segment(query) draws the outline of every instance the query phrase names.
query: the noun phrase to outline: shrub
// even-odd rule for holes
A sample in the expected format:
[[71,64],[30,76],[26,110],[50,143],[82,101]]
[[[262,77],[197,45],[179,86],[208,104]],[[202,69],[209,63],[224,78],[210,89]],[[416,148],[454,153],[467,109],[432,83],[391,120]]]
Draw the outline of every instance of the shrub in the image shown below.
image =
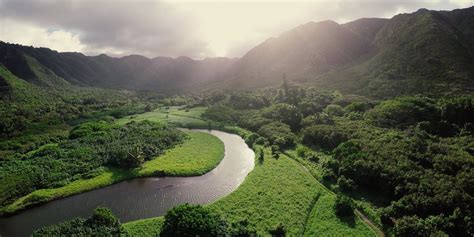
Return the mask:
[[189,237],[200,236],[222,236],[226,234],[227,230],[227,224],[221,217],[221,216],[207,208],[197,205],[184,204],[173,208],[167,212],[160,236],[166,237],[175,236]]
[[293,146],[295,143],[296,136],[292,133],[290,127],[287,125],[283,123],[279,122],[272,122],[261,127],[258,131],[259,134],[267,138],[271,143],[276,144],[282,146]]
[[95,209],[93,215],[87,219],[79,218],[64,222],[54,225],[41,228],[33,233],[32,236],[36,237],[63,236],[98,236],[96,237],[105,236],[127,236],[127,232],[122,228],[119,221],[112,213],[109,209],[99,207]]
[[357,186],[353,180],[349,178],[345,178],[344,175],[342,175],[338,178],[337,183],[338,185],[340,190],[346,192],[351,192],[355,190],[356,190]]
[[345,111],[344,110],[341,106],[333,104],[329,104],[323,111],[331,117],[338,117],[343,116]]
[[280,223],[274,227],[274,228],[269,231],[270,234],[275,237],[282,237],[286,236],[286,230],[285,226],[281,223]]
[[256,230],[255,226],[249,223],[248,220],[244,219],[236,223],[232,223],[231,227],[230,236],[237,237],[244,237],[257,236]]
[[335,212],[337,216],[342,217],[350,217],[354,215],[353,206],[352,200],[344,196],[338,195],[335,202],[334,207]]

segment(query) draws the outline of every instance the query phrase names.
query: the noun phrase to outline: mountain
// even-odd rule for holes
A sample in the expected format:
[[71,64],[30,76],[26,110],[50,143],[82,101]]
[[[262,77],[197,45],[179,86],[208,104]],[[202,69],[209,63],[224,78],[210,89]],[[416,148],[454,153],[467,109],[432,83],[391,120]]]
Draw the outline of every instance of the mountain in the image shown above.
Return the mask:
[[407,94],[424,93],[455,93],[469,91],[474,91],[474,7],[449,11],[433,11],[422,9],[412,13],[395,15],[392,19],[364,18],[343,24],[339,24],[333,21],[311,22],[299,26],[273,38],[266,40],[249,51],[241,58],[232,59],[224,58],[211,58],[196,60],[187,57],[169,58],[165,57],[149,58],[137,55],[116,58],[105,55],[87,56],[80,53],[60,53],[49,49],[29,47],[0,42],[0,63],[17,76],[31,83],[42,85],[51,85],[57,83],[68,83],[80,85],[136,90],[152,90],[164,92],[176,92],[209,88],[222,88],[245,89],[278,85],[284,78],[297,83],[313,85],[326,89],[330,89],[376,97],[389,97]]
[[202,60],[196,60],[186,57],[171,58],[159,57],[150,59],[139,55],[132,55],[119,58],[110,57],[104,54],[96,56],[86,56],[80,53],[61,53],[45,48],[38,48],[0,42],[0,63],[17,76],[31,83],[42,85],[40,75],[32,69],[35,65],[46,70],[53,77],[60,78],[69,83],[78,85],[122,89],[139,90],[178,91],[221,78],[237,60],[225,58],[209,58]]
[[325,21],[316,23],[312,22],[300,26],[283,34],[277,38],[272,38],[266,41],[252,49],[240,60],[236,67],[237,74],[234,76],[240,79],[239,83],[251,86],[259,86],[267,84],[275,80],[281,80],[283,74],[292,79],[303,79],[312,77],[329,71],[352,62],[371,50],[371,42],[346,28],[332,21]]
[[473,23],[474,8],[464,9],[471,13],[459,18],[469,21],[472,27],[460,27],[452,18],[459,12],[440,12],[423,9],[411,14],[401,14],[394,17],[384,24],[373,37],[372,43],[375,47],[370,56],[355,65],[329,73],[312,81],[321,86],[355,92],[360,94],[394,96],[401,94],[430,93],[469,91],[474,91],[474,46],[469,29],[474,30]]
[[474,7],[451,11],[433,11],[422,9],[414,13],[397,15],[390,19],[364,18],[341,25],[331,21],[305,24],[283,34],[279,37],[270,39],[250,50],[237,65],[239,73],[227,84],[249,87],[281,83],[282,78],[308,84],[316,85],[323,88],[378,97],[388,97],[406,94],[474,91]]

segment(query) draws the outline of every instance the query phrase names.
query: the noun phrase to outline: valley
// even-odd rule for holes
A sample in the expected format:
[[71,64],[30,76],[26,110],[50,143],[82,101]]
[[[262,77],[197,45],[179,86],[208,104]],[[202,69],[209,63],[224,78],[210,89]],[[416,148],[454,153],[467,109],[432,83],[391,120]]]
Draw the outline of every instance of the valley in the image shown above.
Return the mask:
[[302,24],[256,45],[239,58],[148,57],[137,55],[114,57],[103,54],[91,57],[79,52],[63,52],[0,41],[0,226],[0,236],[349,236],[474,236],[474,40],[474,7],[448,11],[420,9],[411,13],[398,14],[388,19],[367,18],[341,23],[329,20]]

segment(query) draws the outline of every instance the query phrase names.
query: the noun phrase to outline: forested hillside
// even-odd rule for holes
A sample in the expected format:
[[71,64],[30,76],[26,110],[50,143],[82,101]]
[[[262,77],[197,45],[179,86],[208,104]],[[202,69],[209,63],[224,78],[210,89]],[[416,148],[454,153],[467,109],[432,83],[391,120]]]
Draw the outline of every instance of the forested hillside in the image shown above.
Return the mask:
[[120,58],[110,57],[104,54],[96,56],[86,56],[81,53],[61,53],[45,48],[37,48],[11,44],[0,42],[0,64],[2,64],[16,76],[34,83],[38,78],[33,72],[28,58],[33,58],[42,66],[63,79],[75,85],[88,86],[117,89],[148,90],[152,89],[162,92],[174,92],[181,91],[187,88],[191,88],[195,85],[222,78],[227,69],[235,63],[235,59],[219,58],[209,58],[202,60],[194,60],[185,56],[176,58],[158,57],[152,59],[137,55],[132,55]]
[[285,153],[291,155],[305,165],[313,174],[334,191],[351,197],[357,200],[358,205],[388,232],[400,236],[426,236],[445,233],[451,236],[471,236],[474,232],[473,211],[474,149],[473,128],[474,100],[473,96],[463,96],[436,98],[421,96],[400,97],[382,101],[374,101],[364,97],[321,91],[314,88],[295,87],[284,83],[281,89],[271,89],[249,92],[212,93],[196,101],[209,105],[208,110],[202,115],[210,119],[242,127],[259,134],[250,142],[271,146],[273,154]]
[[224,58],[208,58],[201,60],[194,60],[187,57],[170,58],[164,57],[148,58],[137,55],[115,58],[106,55],[86,56],[80,53],[60,53],[44,48],[36,48],[4,43],[0,43],[0,63],[15,75],[31,82],[37,82],[38,78],[31,67],[32,60],[45,69],[72,84],[136,90],[151,90],[163,92],[178,92],[216,88],[236,88],[245,89],[278,85],[283,77],[290,81],[374,97],[389,97],[419,93],[428,94],[433,93],[452,94],[460,92],[472,92],[474,88],[474,40],[472,40],[474,7],[451,11],[433,11],[421,9],[413,13],[397,15],[390,19],[365,18],[343,24],[339,24],[333,21],[309,22],[267,40],[249,51],[241,58],[232,59]]

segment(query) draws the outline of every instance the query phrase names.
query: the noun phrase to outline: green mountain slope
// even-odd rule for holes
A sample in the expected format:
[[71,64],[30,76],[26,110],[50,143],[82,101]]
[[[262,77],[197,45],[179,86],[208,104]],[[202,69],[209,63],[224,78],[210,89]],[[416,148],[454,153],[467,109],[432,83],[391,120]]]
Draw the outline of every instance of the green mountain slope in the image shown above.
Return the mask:
[[390,19],[365,18],[343,24],[329,21],[307,23],[288,31],[277,37],[269,39],[250,50],[241,58],[236,59],[220,58],[208,58],[198,61],[187,57],[170,58],[158,57],[151,59],[137,55],[115,58],[106,55],[86,56],[80,53],[59,53],[50,49],[29,47],[0,42],[0,63],[15,75],[29,82],[41,85],[48,85],[67,82],[73,84],[108,88],[138,90],[148,90],[172,93],[218,88],[244,89],[279,85],[283,77],[296,82],[317,85],[324,89],[331,89],[376,97],[390,97],[409,94],[450,94],[474,91],[474,7],[450,11],[433,11],[421,9],[413,13],[397,15]]
[[474,82],[474,55],[471,50],[471,46],[466,36],[444,16],[438,12],[425,10],[420,10],[412,14],[402,14],[394,17],[376,34],[373,42],[378,47],[371,58],[355,66],[327,74],[319,80],[314,80],[321,85],[345,91],[355,91],[361,94],[386,97],[404,94],[427,93],[456,93],[462,91],[472,91]]
[[45,48],[36,48],[0,42],[0,63],[15,75],[30,82],[41,84],[38,69],[35,73],[31,64],[40,64],[44,67],[39,71],[48,74],[53,74],[75,85],[122,89],[142,90],[179,91],[197,84],[222,78],[227,69],[235,63],[236,59],[218,58],[210,58],[202,60],[194,60],[187,57],[170,58],[160,57],[151,59],[137,55],[132,55],[120,58],[114,58],[103,54],[96,56],[86,56],[80,53],[61,53]]

